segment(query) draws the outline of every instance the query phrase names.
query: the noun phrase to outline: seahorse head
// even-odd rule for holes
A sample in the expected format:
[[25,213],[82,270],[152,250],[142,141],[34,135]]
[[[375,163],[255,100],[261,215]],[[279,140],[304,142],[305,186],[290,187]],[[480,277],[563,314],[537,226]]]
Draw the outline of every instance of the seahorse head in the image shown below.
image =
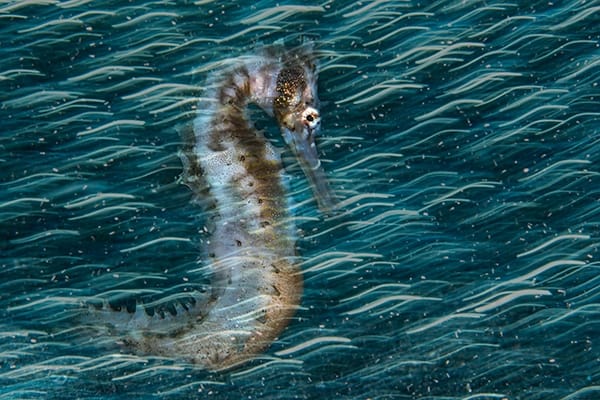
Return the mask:
[[315,141],[315,137],[319,133],[321,122],[318,106],[316,66],[311,61],[303,57],[297,56],[290,59],[284,66],[277,77],[276,90],[276,96],[274,100],[273,109],[286,143],[291,147],[311,185],[320,209],[328,211],[335,207],[335,199],[331,191],[319,159]]

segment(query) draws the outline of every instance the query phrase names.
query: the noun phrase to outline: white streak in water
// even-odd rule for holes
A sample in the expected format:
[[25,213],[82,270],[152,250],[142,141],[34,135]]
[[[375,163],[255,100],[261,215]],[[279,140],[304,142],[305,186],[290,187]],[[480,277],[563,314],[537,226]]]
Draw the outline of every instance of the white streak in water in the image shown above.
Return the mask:
[[527,256],[537,252],[557,242],[565,240],[586,240],[590,239],[590,235],[572,234],[560,235],[562,236],[555,237],[539,245],[532,249],[522,253],[517,254],[517,258]]
[[349,343],[352,341],[349,339],[344,337],[326,336],[318,337],[299,344],[284,350],[279,351],[275,353],[278,356],[286,356],[303,350],[311,347],[333,343]]

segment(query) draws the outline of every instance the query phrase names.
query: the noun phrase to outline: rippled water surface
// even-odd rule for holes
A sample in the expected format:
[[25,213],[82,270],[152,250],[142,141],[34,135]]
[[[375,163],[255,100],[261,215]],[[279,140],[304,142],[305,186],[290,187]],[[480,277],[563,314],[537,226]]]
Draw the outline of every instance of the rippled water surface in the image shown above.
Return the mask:
[[[600,1],[541,2],[449,1],[426,2],[396,1],[257,2],[201,1],[194,2],[50,1],[0,1],[0,399],[210,398],[485,399],[595,399],[600,397],[600,207]],[[210,373],[176,359],[133,354],[116,346],[113,339],[90,336],[72,316],[81,299],[99,295],[114,302],[157,301],[210,283],[201,272],[202,209],[192,203],[192,192],[178,181],[181,172],[179,127],[191,123],[206,74],[217,69],[223,59],[249,53],[277,41],[293,44],[311,40],[319,54],[323,128],[319,146],[325,169],[342,203],[342,212],[328,218],[319,212],[299,167],[284,153],[305,281],[305,294],[295,320],[262,357],[230,372]],[[257,113],[257,124],[281,146],[270,120]]]

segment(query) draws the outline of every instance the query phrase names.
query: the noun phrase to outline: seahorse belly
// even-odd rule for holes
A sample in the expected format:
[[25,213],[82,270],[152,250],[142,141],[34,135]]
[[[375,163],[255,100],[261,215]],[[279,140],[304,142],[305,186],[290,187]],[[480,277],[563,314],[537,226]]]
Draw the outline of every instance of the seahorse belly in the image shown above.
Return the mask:
[[[262,351],[274,340],[289,322],[299,304],[302,288],[302,278],[295,259],[295,245],[293,237],[293,226],[286,212],[287,206],[283,184],[282,168],[276,152],[265,141],[245,140],[244,135],[237,126],[238,140],[221,140],[218,149],[210,149],[207,133],[202,129],[196,129],[195,158],[210,189],[208,193],[215,208],[211,211],[210,238],[207,244],[208,263],[213,276],[213,298],[206,315],[191,323],[189,329],[174,337],[148,335],[135,342],[135,346],[144,352],[183,357],[209,369],[218,370],[243,362]],[[247,129],[254,139],[258,132]],[[221,129],[234,129],[232,126],[221,125]]]

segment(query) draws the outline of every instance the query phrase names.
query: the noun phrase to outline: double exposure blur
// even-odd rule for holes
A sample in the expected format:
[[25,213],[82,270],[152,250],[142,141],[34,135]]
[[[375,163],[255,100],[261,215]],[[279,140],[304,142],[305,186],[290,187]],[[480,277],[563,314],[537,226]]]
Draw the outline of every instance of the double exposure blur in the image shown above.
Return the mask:
[[[593,399],[599,397],[600,377],[598,339],[599,147],[600,14],[597,2],[479,2],[333,1],[322,3],[259,2],[251,7],[233,2],[160,3],[15,1],[0,4],[0,166],[0,398],[233,398],[296,398]],[[294,225],[295,261],[304,276],[304,292],[293,318],[268,348],[241,366],[217,373],[174,355],[134,351],[125,342],[141,338],[121,334],[121,328],[81,315],[81,307],[106,305],[124,315],[140,307],[167,321],[184,308],[204,309],[216,287],[208,265],[212,221],[207,200],[189,187],[178,153],[188,145],[179,135],[201,114],[211,74],[272,44],[296,45],[312,42],[319,63],[318,110],[322,125],[315,139],[321,168],[336,196],[319,187],[307,166],[299,164],[271,117],[250,106],[248,116],[284,164],[285,224]],[[260,322],[261,316],[251,312],[246,317]]]

